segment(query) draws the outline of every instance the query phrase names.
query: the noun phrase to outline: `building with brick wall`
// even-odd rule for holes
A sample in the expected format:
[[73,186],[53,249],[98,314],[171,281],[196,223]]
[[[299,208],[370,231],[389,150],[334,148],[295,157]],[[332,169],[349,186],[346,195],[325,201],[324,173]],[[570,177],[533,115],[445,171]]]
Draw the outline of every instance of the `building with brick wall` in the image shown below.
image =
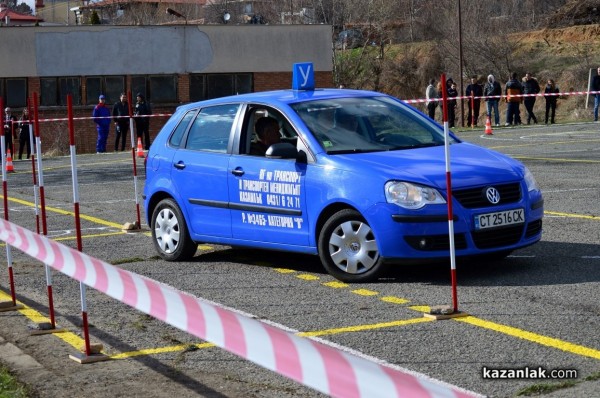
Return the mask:
[[[63,119],[67,117],[67,95],[71,95],[74,110],[77,153],[95,153],[96,131],[90,115],[101,93],[105,95],[109,106],[117,101],[121,92],[131,93],[134,103],[137,92],[144,93],[154,112],[150,124],[151,138],[155,135],[177,106],[189,102],[241,93],[291,88],[292,66],[298,62],[313,62],[317,87],[332,87],[332,54],[331,25],[180,25],[158,26],[80,26],[29,27],[2,28],[3,39],[0,43],[0,53],[9,55],[0,57],[0,93],[5,105],[12,107],[16,116],[34,96],[38,105],[43,152],[68,153],[68,126],[65,120],[51,121],[47,119]],[[114,131],[110,130],[108,150],[113,150]],[[16,62],[9,54],[15,54],[20,62]]]

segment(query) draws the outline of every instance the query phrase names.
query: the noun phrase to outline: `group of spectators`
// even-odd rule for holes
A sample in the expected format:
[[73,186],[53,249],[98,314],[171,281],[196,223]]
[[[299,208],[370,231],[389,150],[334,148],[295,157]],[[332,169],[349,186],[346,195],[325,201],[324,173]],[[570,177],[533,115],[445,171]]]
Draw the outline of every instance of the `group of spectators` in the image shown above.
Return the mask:
[[[504,93],[500,84],[492,74],[488,75],[486,83],[482,86],[476,76],[472,77],[465,91],[465,96],[469,97],[468,102],[467,127],[477,126],[480,111],[481,97],[486,103],[486,115],[491,119],[493,112],[495,125],[500,127],[499,103],[503,98],[507,104],[505,126],[518,125],[522,124],[520,108],[520,104],[524,103],[527,119],[527,124],[537,124],[538,120],[533,110],[536,100],[536,96],[541,90],[539,83],[530,73],[526,73],[522,79],[518,79],[518,75],[513,73],[510,80],[505,84]],[[545,123],[555,124],[555,116],[559,90],[553,79],[548,79],[544,91],[546,104]],[[442,85],[440,81],[436,86],[435,79],[431,79],[426,89],[426,107],[430,118],[435,119],[435,111],[439,104],[442,97]],[[458,94],[455,83],[450,77],[447,81],[448,113],[449,127],[455,127],[456,111],[456,98]],[[595,102],[594,113],[594,119],[597,120],[600,103],[600,95],[598,95]],[[598,68],[597,90],[600,91],[600,68]]]
[[[119,150],[119,142],[121,151],[125,150],[127,134],[129,130],[129,105],[125,93],[121,93],[120,98],[113,106],[112,111],[105,104],[106,99],[104,95],[99,95],[99,102],[94,108],[92,114],[93,120],[96,125],[98,136],[96,146],[97,153],[105,153],[111,122],[115,124],[115,152]],[[137,138],[141,139],[145,150],[148,150],[150,146],[149,127],[149,117],[152,113],[150,105],[145,100],[145,96],[141,93],[136,94],[136,102],[133,113],[136,126],[136,134]]]

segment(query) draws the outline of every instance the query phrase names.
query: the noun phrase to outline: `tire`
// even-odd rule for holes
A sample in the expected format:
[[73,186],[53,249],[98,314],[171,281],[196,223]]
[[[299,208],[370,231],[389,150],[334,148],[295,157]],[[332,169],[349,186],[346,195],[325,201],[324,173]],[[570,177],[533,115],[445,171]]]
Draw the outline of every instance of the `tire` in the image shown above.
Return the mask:
[[381,274],[383,265],[373,231],[369,225],[359,213],[349,208],[336,213],[327,220],[320,232],[318,241],[319,255],[322,263],[327,272],[341,281],[354,283],[371,281]]
[[161,257],[167,261],[183,261],[191,259],[194,255],[197,249],[197,244],[191,240],[185,220],[179,207],[173,199],[168,198],[161,200],[154,210],[152,215],[151,228],[153,241],[155,248]]

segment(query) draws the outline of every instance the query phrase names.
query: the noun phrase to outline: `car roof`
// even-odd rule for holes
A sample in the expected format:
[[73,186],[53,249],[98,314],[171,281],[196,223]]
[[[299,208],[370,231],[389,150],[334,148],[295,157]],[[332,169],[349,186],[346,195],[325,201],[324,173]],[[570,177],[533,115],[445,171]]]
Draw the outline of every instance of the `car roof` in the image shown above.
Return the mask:
[[342,98],[352,98],[382,96],[388,96],[385,94],[364,90],[340,89],[335,89],[325,88],[327,89],[303,90],[294,90],[290,89],[282,90],[258,92],[224,97],[196,102],[180,106],[178,109],[181,110],[196,108],[200,106],[206,106],[230,103],[249,102],[255,102],[269,104],[291,104],[305,101]]

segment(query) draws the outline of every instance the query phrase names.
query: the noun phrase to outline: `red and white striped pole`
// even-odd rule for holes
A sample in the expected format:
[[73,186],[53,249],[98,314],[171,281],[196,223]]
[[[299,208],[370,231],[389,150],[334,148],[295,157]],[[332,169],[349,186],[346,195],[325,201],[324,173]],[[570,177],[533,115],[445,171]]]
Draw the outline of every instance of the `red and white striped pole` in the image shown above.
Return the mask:
[[137,222],[137,227],[141,229],[141,217],[138,190],[137,167],[137,163],[135,149],[136,142],[134,139],[135,136],[134,129],[132,103],[132,95],[130,90],[127,95],[128,100],[130,131],[132,150],[131,149],[132,157],[133,170],[134,188],[135,199]]
[[443,98],[443,119],[445,142],[445,167],[446,173],[447,195],[448,220],[449,230],[450,253],[451,267],[451,275],[452,293],[453,311],[458,313],[458,306],[456,282],[456,268],[455,249],[454,230],[453,219],[452,196],[451,173],[450,161],[449,142],[448,112],[446,79],[445,74],[441,74],[441,78]]
[[37,157],[38,175],[38,180],[40,200],[40,204],[42,224],[42,229],[43,235],[47,236],[47,222],[46,215],[45,196],[42,164],[41,147],[40,128],[39,123],[38,104],[38,100],[37,93],[33,93],[34,119],[34,126],[36,143],[35,148]]
[[[77,174],[77,165],[75,141],[72,102],[72,94],[67,94],[68,119],[70,150],[72,180],[73,196],[77,242],[77,248],[79,252],[82,252],[82,242],[80,220],[78,183]],[[85,345],[85,352],[87,356],[91,355],[91,347],[89,337],[89,330],[87,316],[86,285],[80,281],[81,308],[82,310],[82,323]]]
[[[8,197],[8,190],[6,168],[6,138],[5,140],[4,132],[0,138],[0,150],[2,173],[3,205],[4,203],[4,218],[7,222],[9,220]],[[12,263],[12,253],[10,245],[6,245],[7,262],[10,288],[12,303],[11,309],[16,308],[16,299],[14,277]],[[2,97],[0,97],[0,126],[4,126],[4,101]],[[7,119],[6,122],[10,122]]]
[[36,223],[36,230],[39,235],[40,231],[40,224],[39,207],[38,192],[39,188],[37,184],[36,173],[36,167],[35,163],[36,155],[35,148],[36,148],[34,136],[33,125],[32,121],[33,117],[33,113],[31,107],[31,102],[29,97],[27,101],[28,117],[28,121],[29,139],[31,154],[32,175],[35,211]]

